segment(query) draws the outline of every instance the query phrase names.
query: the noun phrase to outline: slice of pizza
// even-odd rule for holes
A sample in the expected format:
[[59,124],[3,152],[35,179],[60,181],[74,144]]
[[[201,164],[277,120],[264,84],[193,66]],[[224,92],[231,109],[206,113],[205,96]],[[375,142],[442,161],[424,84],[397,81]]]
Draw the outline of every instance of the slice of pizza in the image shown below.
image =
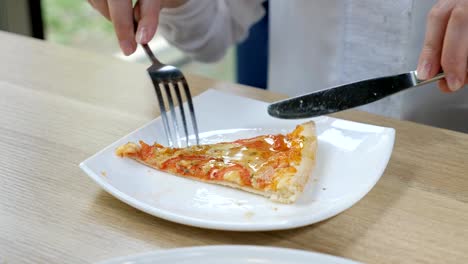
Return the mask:
[[155,169],[176,175],[210,183],[223,185],[262,195],[267,197],[274,201],[284,203],[293,203],[302,192],[307,181],[313,170],[316,158],[317,140],[315,134],[315,125],[312,121],[297,126],[292,132],[285,135],[280,134],[259,136],[252,138],[214,144],[201,145],[184,148],[168,148],[156,143],[150,146],[142,141],[138,143],[128,143],[117,148],[116,152],[118,156],[131,158]]

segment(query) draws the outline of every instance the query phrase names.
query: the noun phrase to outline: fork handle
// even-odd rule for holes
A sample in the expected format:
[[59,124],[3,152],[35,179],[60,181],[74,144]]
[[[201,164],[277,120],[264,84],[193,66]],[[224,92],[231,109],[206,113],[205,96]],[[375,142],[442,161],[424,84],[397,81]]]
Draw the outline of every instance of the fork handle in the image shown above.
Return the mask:
[[[155,56],[150,48],[148,44],[141,44],[142,47],[152,63],[153,64],[157,65],[158,68],[164,65],[155,57]],[[138,22],[135,17],[133,21],[134,25],[134,30],[135,34],[136,34],[138,27]]]
[[158,68],[162,66],[162,64],[155,56],[150,48],[148,44],[141,44],[145,52],[153,64],[157,65],[158,67]]

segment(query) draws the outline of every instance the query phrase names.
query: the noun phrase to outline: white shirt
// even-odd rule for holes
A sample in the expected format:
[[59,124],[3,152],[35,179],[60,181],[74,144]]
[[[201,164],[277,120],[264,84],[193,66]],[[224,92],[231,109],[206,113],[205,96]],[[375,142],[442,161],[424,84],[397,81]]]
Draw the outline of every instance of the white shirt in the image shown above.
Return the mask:
[[[424,35],[426,15],[436,0],[288,0],[270,0],[270,13],[268,89],[292,96],[364,79],[410,71],[415,69]],[[215,61],[221,58],[229,46],[241,41],[247,37],[248,29],[264,15],[262,0],[190,0],[184,5],[175,9],[163,9],[160,18],[160,31],[168,41],[198,60],[208,62]],[[407,119],[450,128],[456,128],[468,131],[468,88],[450,95],[442,94],[433,84],[413,89],[365,106],[360,109],[396,118]],[[466,117],[456,119],[458,115]]]

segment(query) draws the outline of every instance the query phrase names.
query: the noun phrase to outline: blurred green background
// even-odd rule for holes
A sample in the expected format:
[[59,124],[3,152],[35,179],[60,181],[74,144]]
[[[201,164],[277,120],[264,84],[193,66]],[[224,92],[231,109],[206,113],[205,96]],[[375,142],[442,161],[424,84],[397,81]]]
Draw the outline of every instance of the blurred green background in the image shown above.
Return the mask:
[[[45,38],[49,41],[61,44],[91,51],[106,55],[119,57],[124,59],[147,64],[149,63],[143,54],[128,58],[124,58],[120,51],[113,29],[113,25],[92,8],[86,0],[42,0],[42,9],[45,31]],[[235,79],[235,49],[231,49],[223,60],[214,64],[204,64],[193,61],[175,48],[170,46],[163,40],[161,36],[157,36],[152,42],[152,46],[159,47],[157,56],[166,63],[173,64],[182,68],[182,70],[216,79],[233,82]]]
[[112,24],[105,19],[84,0],[42,0],[42,8],[45,27],[45,38],[51,41],[62,44],[110,54],[114,54],[118,49],[118,45],[115,38]]

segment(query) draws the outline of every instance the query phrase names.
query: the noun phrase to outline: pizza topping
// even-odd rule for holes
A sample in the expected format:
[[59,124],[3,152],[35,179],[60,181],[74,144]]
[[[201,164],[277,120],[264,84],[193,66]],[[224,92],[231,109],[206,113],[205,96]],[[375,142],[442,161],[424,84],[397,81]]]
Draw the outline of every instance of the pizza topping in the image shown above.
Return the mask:
[[240,188],[240,186],[244,190],[262,194],[273,200],[287,203],[295,201],[297,194],[302,191],[315,157],[316,140],[313,123],[297,126],[293,132],[285,135],[265,135],[247,139],[242,139],[231,142],[223,142],[214,144],[193,146],[185,148],[169,148],[156,143],[151,146],[140,140],[140,144],[128,143],[116,149],[116,154],[122,157],[130,157],[156,169],[177,175],[230,186]]
[[141,149],[139,154],[142,159],[146,159],[151,156],[153,152],[153,148],[157,147],[155,146],[151,146],[140,140]]
[[126,144],[121,146],[117,148],[116,153],[117,155],[121,157],[128,156],[132,157],[137,156],[140,151],[140,147],[137,144],[133,143],[128,143]]
[[127,144],[125,149],[118,149],[119,156],[136,156],[148,163],[162,170],[177,174],[209,180],[225,181],[261,189],[276,189],[278,184],[283,186],[283,182],[272,177],[278,173],[292,175],[296,172],[295,166],[300,162],[304,139],[301,135],[301,126],[288,135],[269,135],[210,145],[203,145],[184,148],[168,148],[156,143],[151,146],[140,140],[140,146],[132,143]]
[[233,164],[221,170],[217,173],[218,175],[217,177],[221,178],[225,180],[230,181],[246,186],[251,186],[250,173],[246,168],[238,164]]

